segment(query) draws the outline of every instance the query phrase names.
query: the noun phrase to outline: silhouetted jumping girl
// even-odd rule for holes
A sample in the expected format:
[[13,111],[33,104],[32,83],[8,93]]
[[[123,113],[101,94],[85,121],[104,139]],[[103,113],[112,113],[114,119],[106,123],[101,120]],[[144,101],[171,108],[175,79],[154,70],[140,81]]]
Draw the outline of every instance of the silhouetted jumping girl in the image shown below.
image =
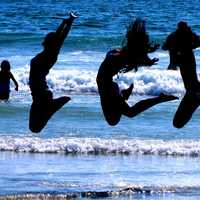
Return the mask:
[[148,53],[153,52],[159,47],[156,45],[152,45],[149,41],[149,37],[145,29],[145,22],[140,19],[136,19],[129,27],[126,35],[127,41],[127,45],[120,49],[115,49],[108,52],[106,56],[99,69],[96,79],[100,96],[102,108],[106,121],[111,125],[115,125],[119,122],[122,115],[129,117],[134,117],[140,113],[157,104],[160,103],[177,99],[177,97],[171,95],[161,94],[158,97],[146,99],[139,102],[132,106],[129,106],[126,100],[128,100],[133,88],[133,84],[126,90],[120,91],[119,87],[117,83],[113,81],[113,77],[120,72],[127,72],[133,69],[137,70],[138,67],[143,66],[151,66],[159,60],[156,58],[151,59],[148,57]]
[[52,93],[49,89],[47,84],[46,77],[48,75],[49,71],[53,66],[56,63],[59,52],[63,44],[65,39],[69,32],[73,21],[77,17],[72,12],[67,20],[65,18],[57,29],[56,32],[52,32],[48,33],[44,40],[42,44],[44,46],[44,50],[33,58],[31,61],[30,68],[29,84],[30,86],[33,102],[30,110],[29,127],[32,132],[40,132],[54,113],[57,111],[65,104],[70,100],[70,97],[65,96],[54,99]]

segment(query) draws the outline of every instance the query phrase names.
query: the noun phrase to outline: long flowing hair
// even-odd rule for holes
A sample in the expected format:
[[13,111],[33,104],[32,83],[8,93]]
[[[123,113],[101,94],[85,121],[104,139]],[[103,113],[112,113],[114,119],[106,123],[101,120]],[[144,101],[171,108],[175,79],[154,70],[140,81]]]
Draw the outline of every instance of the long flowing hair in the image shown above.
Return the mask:
[[124,48],[126,48],[128,52],[134,56],[134,54],[138,56],[139,55],[145,53],[148,45],[149,43],[149,37],[146,31],[145,21],[141,18],[136,18],[135,20],[130,23],[127,29],[126,38],[125,36]]

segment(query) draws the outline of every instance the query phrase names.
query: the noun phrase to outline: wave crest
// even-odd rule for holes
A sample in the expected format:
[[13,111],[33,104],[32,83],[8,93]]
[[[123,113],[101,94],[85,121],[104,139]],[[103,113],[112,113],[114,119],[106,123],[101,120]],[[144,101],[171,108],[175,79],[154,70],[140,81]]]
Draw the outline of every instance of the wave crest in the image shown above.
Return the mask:
[[[134,88],[133,93],[140,95],[159,95],[161,92],[171,94],[183,94],[185,90],[182,81],[181,77],[179,72],[177,72],[166,70],[153,69],[153,70],[146,69],[142,69],[136,73],[132,72],[120,75],[118,79],[116,76],[115,82],[116,80],[122,89],[129,87],[130,83],[134,83]],[[77,69],[69,70],[63,70],[51,70],[50,74],[47,77],[47,81],[50,89],[55,92],[63,92],[79,94],[97,94],[98,92],[96,81],[96,76],[97,72],[93,71],[85,70],[75,70]],[[28,82],[28,78],[29,74],[28,70],[24,71],[25,70],[18,70],[14,73],[16,74],[16,78],[19,82],[20,91],[25,92],[29,91]]]
[[107,155],[116,155],[120,154],[125,155],[148,155],[171,156],[179,156],[200,157],[200,140],[175,140],[171,141],[155,140],[125,139],[111,139],[89,138],[66,138],[46,139],[26,137],[0,136],[0,150],[3,151],[26,152],[33,153],[59,153],[79,155],[83,154],[87,154],[100,155],[98,154]]

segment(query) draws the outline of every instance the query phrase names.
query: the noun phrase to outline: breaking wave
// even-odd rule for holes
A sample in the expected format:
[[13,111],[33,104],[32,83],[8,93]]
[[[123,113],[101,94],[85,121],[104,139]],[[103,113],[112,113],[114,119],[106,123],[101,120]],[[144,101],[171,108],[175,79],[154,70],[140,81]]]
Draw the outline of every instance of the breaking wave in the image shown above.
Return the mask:
[[68,155],[72,154],[75,155],[87,154],[100,155],[142,155],[175,156],[179,156],[200,157],[200,140],[172,140],[168,141],[160,140],[151,140],[129,139],[111,139],[89,138],[63,138],[63,137],[51,139],[45,139],[34,137],[22,137],[4,136],[0,136],[0,151],[26,152],[33,153],[60,153]]
[[[158,95],[162,92],[170,94],[183,94],[185,90],[183,86],[182,80],[179,71],[174,71],[155,69],[142,69],[136,73],[134,72],[130,72],[125,74],[121,74],[115,79],[118,83],[122,89],[126,88],[132,83],[134,83],[134,88],[133,93],[140,95]],[[69,69],[63,70],[65,69],[55,70],[52,69],[50,73],[47,78],[48,85],[51,90],[55,92],[63,92],[79,94],[97,94],[98,91],[96,83],[96,76],[97,72],[92,70]],[[28,83],[29,70],[16,69],[15,72],[16,79],[19,81],[19,87],[21,92],[26,92],[29,90]]]

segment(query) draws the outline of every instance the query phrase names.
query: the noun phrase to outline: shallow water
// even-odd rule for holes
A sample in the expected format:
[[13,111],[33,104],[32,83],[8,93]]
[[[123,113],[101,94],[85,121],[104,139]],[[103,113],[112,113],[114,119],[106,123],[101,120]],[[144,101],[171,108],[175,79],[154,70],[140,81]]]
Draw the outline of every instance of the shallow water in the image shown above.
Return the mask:
[[[77,156],[71,156],[51,154],[18,153],[10,152],[2,152],[0,161],[1,179],[0,183],[1,195],[9,194],[13,195],[17,193],[18,195],[28,193],[36,196],[43,193],[44,197],[48,194],[57,196],[60,195],[74,195],[78,197],[89,191],[94,192],[90,195],[109,193],[109,198],[117,198],[121,199],[128,198],[141,199],[145,198],[150,199],[168,199],[172,198],[183,199],[188,196],[191,198],[199,195],[199,189],[200,185],[199,178],[200,174],[199,167],[199,158],[179,157],[175,157],[137,156],[110,156],[106,155],[96,156],[91,155]],[[194,165],[191,171],[191,161]],[[123,190],[128,187],[130,190]],[[133,190],[134,187],[138,190]]]
[[[151,0],[147,2],[143,0],[129,1],[87,1],[77,1],[71,2],[53,0],[33,1],[7,0],[0,3],[2,10],[0,14],[0,47],[1,51],[0,60],[7,59],[11,62],[12,71],[19,83],[19,92],[15,91],[11,82],[11,96],[8,102],[0,101],[0,199],[35,199],[64,199],[68,196],[78,199],[86,199],[97,198],[99,194],[104,199],[134,199],[163,200],[174,199],[178,200],[189,199],[199,199],[200,193],[200,173],[199,160],[200,156],[199,109],[195,113],[191,121],[183,128],[179,130],[173,127],[172,122],[174,114],[185,92],[179,71],[166,71],[169,60],[168,53],[160,49],[152,55],[160,58],[158,64],[149,68],[141,68],[137,73],[133,72],[119,75],[116,80],[122,89],[128,87],[133,81],[135,87],[129,101],[130,106],[142,99],[158,96],[161,92],[176,95],[181,99],[171,102],[163,103],[148,110],[132,119],[123,117],[118,125],[114,127],[109,126],[104,119],[101,108],[95,79],[100,64],[108,50],[122,45],[127,26],[131,19],[139,16],[144,18],[147,22],[147,29],[150,34],[151,38],[162,45],[167,34],[174,30],[179,20],[186,20],[196,33],[200,33],[199,18],[199,1],[159,1]],[[80,16],[75,22],[69,35],[59,55],[58,61],[47,77],[47,82],[55,97],[65,95],[71,96],[72,100],[54,115],[42,132],[38,134],[32,134],[28,128],[29,111],[31,103],[31,97],[28,85],[29,67],[30,59],[42,50],[41,43],[46,33],[54,30],[69,10],[76,10]],[[199,48],[195,52],[197,63],[197,69],[199,74]]]

